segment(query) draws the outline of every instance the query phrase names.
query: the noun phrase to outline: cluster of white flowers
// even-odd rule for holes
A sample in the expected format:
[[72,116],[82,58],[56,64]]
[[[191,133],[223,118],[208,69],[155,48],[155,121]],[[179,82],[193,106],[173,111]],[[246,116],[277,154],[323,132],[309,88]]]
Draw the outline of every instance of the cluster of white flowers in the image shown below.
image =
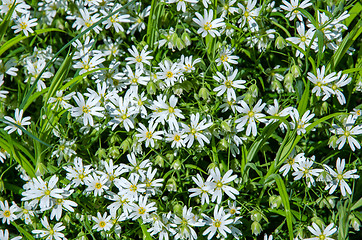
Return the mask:
[[[198,239],[201,235],[208,239],[245,238],[262,233],[262,227],[264,194],[267,187],[274,188],[264,174],[282,175],[287,183],[291,174],[296,188],[322,186],[319,191],[328,196],[340,191],[343,200],[353,194],[349,182],[359,177],[354,161],[359,153],[362,130],[360,107],[351,102],[354,92],[362,91],[362,81],[356,82],[359,64],[351,71],[344,71],[321,57],[324,52],[328,57],[339,50],[349,24],[344,21],[351,15],[346,11],[335,12],[333,8],[317,9],[310,0],[283,0],[279,7],[275,1],[197,0],[173,0],[149,1],[80,0],[75,2],[63,0],[44,0],[30,4],[22,0],[2,0],[0,4],[0,18],[9,22],[9,36],[21,36],[26,44],[0,60],[0,126],[0,161],[5,168],[0,175],[0,192],[4,187],[3,181],[17,161],[23,184],[22,189],[15,188],[22,204],[11,201],[16,198],[10,195],[0,201],[0,219],[9,229],[0,230],[0,239],[9,239],[9,231],[16,228],[23,234],[15,223],[21,223],[33,237],[60,240],[67,239],[71,220],[81,222],[82,232],[76,238],[91,234],[94,239],[99,237],[119,239],[127,225],[142,227],[143,234],[164,239]],[[61,39],[63,32],[54,38],[49,28],[85,34],[71,42],[68,56],[54,61],[54,50],[71,39]],[[331,239],[337,230],[332,221],[339,222],[334,214],[327,228],[308,219],[308,229],[315,237],[303,239]],[[290,150],[277,151],[273,148],[277,145],[294,150],[284,163],[271,160]],[[313,144],[342,152],[321,158]],[[280,214],[281,199],[279,195],[268,213]],[[249,195],[262,188],[258,201],[244,204]],[[43,27],[50,31],[40,43],[36,44]],[[246,230],[243,218],[247,213],[251,218],[250,230]],[[49,37],[54,45],[42,49]],[[344,113],[327,117],[321,121],[326,113]],[[264,240],[272,240],[273,236],[265,234]],[[358,220],[354,220],[353,227],[359,228]],[[347,53],[352,55],[355,49],[349,48]],[[350,160],[344,160],[351,149]],[[318,61],[308,59],[318,55]],[[0,46],[1,57],[6,56]],[[52,60],[54,65],[44,68]],[[327,165],[336,162],[336,168]],[[33,53],[21,53],[22,49]],[[343,148],[347,142],[350,148]],[[306,15],[309,10],[315,13]]]

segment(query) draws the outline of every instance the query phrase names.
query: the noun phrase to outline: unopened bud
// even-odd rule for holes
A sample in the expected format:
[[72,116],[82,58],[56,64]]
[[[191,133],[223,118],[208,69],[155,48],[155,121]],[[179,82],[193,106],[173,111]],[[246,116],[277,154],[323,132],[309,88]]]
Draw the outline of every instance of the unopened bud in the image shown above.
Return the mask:
[[228,122],[224,121],[222,121],[220,125],[223,131],[224,130],[226,132],[230,132],[231,130],[231,128]]
[[179,216],[182,216],[183,210],[183,208],[181,204],[179,203],[177,203],[173,205],[173,213]]
[[217,150],[222,151],[226,151],[228,149],[229,145],[228,141],[224,138],[220,140],[217,145]]
[[191,39],[189,34],[185,31],[182,35],[181,38],[185,45],[187,46],[191,45]]
[[289,92],[295,92],[293,84],[294,78],[294,77],[291,73],[287,73],[284,78],[284,85],[285,89]]
[[99,148],[96,152],[95,156],[96,155],[99,159],[105,159],[107,157],[106,150],[103,148]]
[[161,167],[162,169],[164,166],[164,160],[162,156],[161,155],[157,155],[159,156],[156,156],[155,160],[155,164]]
[[262,231],[262,228],[259,222],[253,222],[251,225],[252,234],[256,235],[255,236],[259,235]]
[[261,213],[257,210],[253,210],[252,212],[251,210],[251,216],[250,216],[252,221],[254,221],[259,222],[262,218],[262,217]]
[[169,179],[166,184],[166,189],[171,192],[173,191],[177,191],[177,185],[175,180],[173,177]]
[[147,88],[147,93],[151,95],[154,95],[156,93],[157,89],[155,83],[151,81],[149,81],[146,88]]
[[181,168],[181,163],[179,159],[176,159],[171,165],[172,168],[176,170],[180,170]]
[[350,220],[350,224],[352,228],[356,231],[357,231],[361,230],[359,229],[361,224],[358,218],[357,218],[353,215],[351,215]]
[[200,87],[199,93],[199,97],[203,99],[203,100],[207,100],[208,99],[210,95],[209,91],[206,87],[202,87],[201,89]]
[[112,159],[117,159],[120,155],[120,153],[117,147],[115,146],[111,146],[113,147],[108,148],[108,153],[109,157],[114,158]]
[[277,209],[279,208],[282,202],[281,196],[273,195],[274,196],[270,196],[269,201],[269,205],[272,209],[276,208]]
[[294,77],[294,78],[298,78],[299,77],[301,73],[300,68],[298,65],[294,64],[291,68],[290,70]]
[[280,36],[279,35],[275,41],[275,47],[278,49],[282,49],[286,46],[286,42],[284,38]]
[[185,44],[182,40],[181,38],[177,38],[175,42],[175,44],[177,48],[179,51],[183,49],[184,47],[185,49]]

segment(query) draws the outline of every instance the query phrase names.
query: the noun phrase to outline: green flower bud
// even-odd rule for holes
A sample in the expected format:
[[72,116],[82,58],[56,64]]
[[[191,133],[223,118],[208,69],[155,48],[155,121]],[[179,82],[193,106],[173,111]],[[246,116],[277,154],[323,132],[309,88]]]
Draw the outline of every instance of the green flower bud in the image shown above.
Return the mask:
[[164,159],[161,155],[157,155],[159,156],[156,156],[155,160],[155,164],[161,167],[162,169],[164,166]]
[[183,88],[179,85],[175,85],[173,89],[174,94],[178,96],[181,96],[183,92]]
[[173,153],[167,153],[165,157],[170,161],[168,162],[173,162],[174,161],[174,157],[175,157]]
[[147,42],[143,41],[142,40],[139,44],[137,49],[140,50],[142,50],[147,44],[148,46]]
[[185,31],[182,35],[181,38],[185,45],[186,46],[192,45],[191,44],[191,39],[189,34]]
[[157,89],[155,83],[151,81],[149,81],[146,88],[147,88],[147,93],[151,95],[154,95],[156,93]]
[[222,129],[223,130],[227,132],[230,132],[231,130],[231,128],[228,122],[224,121],[222,121],[220,125]]
[[300,67],[298,65],[294,64],[291,68],[290,70],[294,77],[294,78],[298,78],[301,74]]
[[176,170],[180,170],[181,169],[181,165],[182,165],[179,159],[176,159],[171,165],[172,168]]
[[252,212],[251,210],[251,220],[254,221],[259,222],[262,218],[262,217],[261,213],[257,210],[253,210]]
[[281,196],[273,195],[274,196],[270,196],[269,201],[269,205],[272,209],[276,208],[277,209],[279,208],[282,202]]
[[95,156],[96,155],[99,159],[105,159],[107,157],[106,150],[103,148],[99,148],[96,152]]
[[119,149],[115,146],[111,146],[113,147],[108,148],[108,155],[110,158],[117,159],[120,155]]
[[177,48],[179,51],[183,49],[184,47],[185,49],[185,44],[181,38],[177,38],[175,42],[175,44]]
[[177,191],[177,184],[174,178],[172,177],[167,181],[166,185],[166,189],[171,192],[173,191]]
[[177,203],[173,205],[173,213],[179,216],[182,216],[183,208],[183,206],[179,203],[177,201]]
[[283,86],[282,86],[281,82],[275,79],[271,82],[271,89],[273,92],[277,92],[279,94],[284,92]]
[[278,49],[282,49],[286,46],[286,42],[284,38],[280,36],[279,35],[275,41],[275,47]]
[[47,167],[41,162],[39,162],[36,167],[35,169],[36,175],[41,176],[43,176],[47,171]]
[[361,224],[358,218],[354,217],[356,216],[352,214],[350,217],[350,224],[352,228],[356,231],[359,231],[360,230],[360,226]]
[[256,237],[257,236],[262,232],[262,228],[259,222],[253,222],[251,225],[252,235],[253,233]]
[[117,134],[113,134],[110,139],[110,140],[111,145],[115,145],[113,144],[120,142],[120,139],[118,135]]
[[321,229],[324,225],[325,227],[324,221],[320,218],[316,216],[315,216],[313,217],[312,217],[311,221],[312,219],[312,222],[316,223]]
[[201,89],[200,87],[199,93],[199,97],[203,99],[203,100],[207,100],[208,99],[210,95],[209,91],[206,87],[202,87]]
[[295,92],[293,83],[294,81],[294,77],[291,73],[287,73],[284,78],[284,85],[285,89],[289,92]]
[[217,150],[220,151],[226,151],[228,149],[229,145],[229,144],[225,138],[224,138],[220,140],[217,145]]
[[120,147],[123,151],[124,152],[128,151],[129,150],[130,150],[132,144],[132,140],[130,138],[126,138],[121,144]]

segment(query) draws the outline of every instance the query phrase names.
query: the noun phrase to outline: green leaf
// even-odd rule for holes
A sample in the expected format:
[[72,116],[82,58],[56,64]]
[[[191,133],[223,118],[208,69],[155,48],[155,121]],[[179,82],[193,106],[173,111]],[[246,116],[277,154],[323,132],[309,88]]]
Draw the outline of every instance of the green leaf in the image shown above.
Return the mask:
[[31,240],[35,240],[33,236],[20,226],[13,221],[12,223],[11,221],[12,224],[19,232],[20,233],[26,238],[24,239]]
[[141,218],[138,218],[138,221],[141,227],[143,234],[143,239],[146,240],[153,240],[153,239],[150,234],[147,230],[146,226],[143,223]]
[[286,188],[284,182],[280,176],[280,175],[275,174],[273,178],[274,178],[278,187],[278,189],[280,196],[281,196],[284,207],[288,230],[290,240],[293,240],[294,236],[293,235],[293,218],[292,213],[290,207],[289,196],[286,190]]
[[[0,43],[1,43],[4,36],[7,31],[8,28],[11,21],[11,17],[15,9],[16,5],[20,4],[18,2],[17,4],[12,4],[11,8],[9,10],[3,20],[1,24],[0,25]],[[15,1],[13,2],[15,3]]]
[[65,31],[59,29],[53,28],[49,28],[47,29],[43,29],[37,30],[36,29],[34,33],[27,35],[29,36],[24,36],[20,35],[13,38],[4,43],[0,48],[0,56],[6,51],[13,46],[23,40],[27,38],[29,38],[37,35],[40,34],[53,31],[61,32],[66,33]]
[[362,205],[362,196],[358,201],[354,203],[350,210],[352,211],[357,209],[361,207]]

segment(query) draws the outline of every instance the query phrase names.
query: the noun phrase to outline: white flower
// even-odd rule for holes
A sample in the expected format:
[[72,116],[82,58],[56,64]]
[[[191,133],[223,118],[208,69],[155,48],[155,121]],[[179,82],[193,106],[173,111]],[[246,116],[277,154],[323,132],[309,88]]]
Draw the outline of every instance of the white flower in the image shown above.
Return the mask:
[[129,53],[133,56],[132,57],[128,57],[125,59],[127,62],[127,64],[135,64],[137,70],[137,68],[139,68],[143,69],[143,64],[146,64],[151,66],[151,64],[150,60],[154,59],[152,58],[154,57],[148,55],[153,51],[147,51],[148,47],[148,45],[145,46],[139,54],[139,52],[135,46],[133,44],[132,49],[128,49]]
[[233,181],[237,178],[237,175],[231,175],[233,171],[232,170],[228,170],[222,178],[221,175],[219,168],[216,167],[215,169],[211,169],[210,172],[211,177],[212,175],[212,181],[208,183],[212,192],[212,197],[211,201],[213,202],[216,200],[218,205],[219,204],[220,204],[222,199],[223,193],[226,193],[230,198],[234,200],[237,198],[234,196],[239,194],[239,193],[236,189],[230,186],[228,186],[229,183]]
[[203,235],[207,235],[208,240],[212,239],[212,238],[215,234],[217,232],[223,236],[225,238],[227,237],[227,233],[231,233],[230,229],[227,225],[231,224],[233,221],[233,219],[228,219],[232,215],[228,214],[225,214],[225,213],[222,206],[219,209],[219,205],[216,205],[214,209],[214,217],[212,218],[208,217],[207,215],[203,214],[206,220],[206,225],[210,225],[209,226],[203,233]]
[[246,88],[243,84],[247,82],[244,80],[233,80],[235,79],[238,72],[237,68],[233,73],[231,69],[231,74],[226,77],[219,72],[216,72],[217,76],[213,76],[214,80],[222,84],[212,90],[217,92],[217,96],[220,96],[226,92],[227,94],[227,99],[230,100],[236,100],[236,94],[234,89],[238,88],[239,89],[244,89]]
[[297,167],[298,170],[292,173],[294,174],[291,175],[295,176],[294,179],[295,182],[303,177],[306,179],[307,185],[309,188],[312,184],[314,187],[315,181],[313,177],[314,176],[319,176],[322,171],[323,173],[323,169],[312,169],[312,166],[314,162],[314,155],[311,159],[307,159],[307,158],[303,161],[299,162],[299,164]]
[[225,70],[230,70],[231,67],[230,64],[238,64],[237,59],[239,59],[239,57],[231,54],[233,53],[235,49],[231,48],[231,46],[227,46],[229,47],[223,47],[221,51],[219,53],[219,58],[216,59],[217,66],[221,66],[219,65],[223,64]]
[[139,123],[139,127],[141,128],[136,129],[139,133],[135,135],[140,139],[137,141],[141,142],[145,141],[145,146],[148,147],[149,145],[153,148],[155,145],[155,139],[161,140],[162,138],[163,137],[159,136],[163,134],[163,131],[155,131],[156,127],[157,127],[157,123],[151,122],[150,121],[149,126],[148,130],[142,123]]
[[28,117],[23,118],[23,109],[19,110],[18,108],[16,109],[15,110],[15,119],[12,118],[8,116],[6,116],[3,118],[11,123],[6,123],[9,125],[4,128],[4,130],[9,132],[7,133],[10,134],[15,131],[17,130],[18,135],[22,135],[22,130],[17,126],[13,124],[16,124],[22,127],[26,126],[31,124],[30,119],[32,118],[28,116]]
[[264,120],[265,114],[261,113],[262,109],[263,110],[266,105],[264,102],[263,104],[261,98],[251,110],[247,103],[243,100],[240,101],[241,109],[237,109],[238,111],[239,112],[245,114],[244,116],[236,120],[235,123],[239,123],[235,126],[240,132],[247,123],[246,135],[249,136],[251,132],[253,136],[257,136],[257,129],[256,122],[262,122],[266,123],[267,121],[265,118]]
[[76,157],[74,159],[74,166],[64,166],[63,168],[67,171],[66,178],[71,181],[71,184],[75,186],[72,187],[77,187],[81,184],[84,185],[85,183],[84,181],[87,176],[94,170],[91,169],[91,165],[89,165],[83,166],[82,158]]
[[90,54],[87,54],[81,57],[81,60],[76,62],[73,66],[76,69],[81,69],[79,73],[80,75],[87,72],[95,69],[98,68],[98,64],[99,65],[105,61],[105,59],[103,53],[97,53],[91,58]]
[[201,58],[198,58],[193,61],[192,60],[193,56],[187,56],[181,55],[181,58],[179,63],[178,66],[180,70],[181,71],[190,73],[191,72],[195,70],[195,64],[201,62]]
[[108,190],[109,188],[110,187],[106,186],[107,180],[107,176],[105,175],[99,176],[95,173],[93,171],[93,175],[90,175],[90,174],[84,179],[85,183],[87,186],[86,192],[94,191],[94,196],[101,196],[105,190]]
[[346,191],[348,194],[352,194],[352,192],[346,181],[346,179],[352,178],[355,179],[359,178],[359,175],[353,174],[357,172],[357,169],[351,170],[344,172],[345,163],[345,159],[343,159],[337,158],[336,165],[336,171],[333,170],[328,166],[324,164],[325,168],[334,179],[330,182],[329,182],[325,188],[325,190],[329,190],[329,194],[332,194],[336,189],[339,185],[342,195],[342,196],[346,196]]
[[[305,51],[307,46],[308,47],[311,43],[311,41],[313,37],[315,30],[311,29],[309,29],[306,33],[305,30],[305,26],[303,22],[297,22],[297,31],[299,36],[297,37],[290,37],[286,39],[286,40],[291,42],[297,45],[302,49]],[[304,58],[304,54],[297,49],[296,50],[296,57]],[[315,39],[312,43],[311,48],[313,49],[317,49],[318,46]]]
[[[118,13],[110,17],[105,21],[102,23],[105,25],[105,29],[109,29],[112,25],[113,27],[117,33],[121,31],[122,32],[124,32],[124,28],[122,27],[121,23],[124,23],[131,22],[129,14],[124,14]],[[116,5],[110,12],[113,12],[117,10],[122,7],[122,5],[117,3]],[[104,10],[99,11],[104,15],[102,16],[106,16],[109,14],[109,11],[107,12]],[[92,0],[90,1],[93,2]]]
[[308,230],[314,235],[317,237],[307,238],[302,239],[305,240],[322,240],[320,239],[327,240],[333,240],[335,239],[328,237],[334,234],[337,230],[337,228],[335,228],[333,223],[330,223],[326,228],[322,227],[322,229],[315,223],[313,221],[312,226],[308,226]]
[[194,197],[200,195],[201,195],[201,203],[202,205],[206,203],[207,204],[209,204],[209,193],[213,192],[211,190],[210,184],[209,184],[212,178],[212,176],[210,175],[205,183],[203,179],[198,173],[195,178],[193,175],[192,177],[193,181],[197,184],[198,188],[192,188],[188,190],[190,193],[189,198]]
[[138,204],[134,203],[132,204],[133,210],[129,217],[130,219],[135,220],[141,217],[143,219],[141,220],[146,220],[148,217],[149,213],[157,210],[157,207],[153,207],[157,204],[154,202],[152,202],[147,204],[148,198],[147,194],[146,196],[140,196],[138,200]]
[[299,117],[299,113],[297,109],[294,108],[290,113],[291,119],[292,117],[293,122],[289,123],[291,124],[293,129],[297,128],[297,133],[298,135],[305,134],[306,132],[306,128],[312,123],[307,123],[316,115],[312,113],[310,115],[310,110],[308,110],[303,114],[302,118]]
[[58,199],[62,199],[63,197],[62,195],[64,191],[65,190],[56,188],[56,185],[58,181],[58,177],[55,175],[53,175],[48,182],[43,181],[43,179],[39,176],[36,178],[32,178],[33,184],[32,188],[31,188],[26,191],[22,192],[23,198],[21,199],[22,201],[31,200],[33,199],[37,201],[40,200],[40,206],[41,210],[44,210],[49,208],[55,203],[51,200]]
[[304,153],[300,153],[295,156],[295,150],[293,149],[292,153],[289,155],[286,161],[286,164],[281,167],[279,171],[279,172],[283,172],[282,176],[286,177],[285,176],[287,175],[291,168],[295,171],[298,171],[298,167],[300,163],[306,160],[306,158],[304,155]]
[[258,17],[261,9],[261,7],[257,8],[255,8],[257,1],[258,0],[248,0],[246,8],[245,6],[240,3],[238,3],[238,7],[241,9],[241,13],[242,17],[239,19],[238,23],[241,23],[241,27],[245,25],[246,22],[248,22],[249,27],[252,32],[256,32],[259,31],[259,27],[258,24],[255,19]]
[[213,10],[211,9],[210,8],[209,13],[205,8],[204,10],[204,17],[199,13],[195,13],[197,18],[193,18],[193,21],[197,24],[198,24],[200,28],[198,29],[197,33],[202,35],[202,37],[206,37],[209,33],[213,38],[216,36],[220,36],[219,30],[218,32],[215,28],[222,27],[225,25],[223,18],[217,18],[213,20]]
[[299,8],[303,9],[312,5],[312,3],[310,3],[310,0],[306,0],[299,4],[299,0],[290,0],[290,3],[285,0],[282,1],[284,5],[281,5],[280,8],[288,12],[286,15],[287,19],[288,17],[291,22],[296,16],[302,23],[303,19],[303,17],[304,15],[299,11],[295,9]]
[[2,219],[2,223],[4,224],[5,222],[9,225],[10,223],[18,218],[16,214],[15,216],[15,211],[19,211],[20,210],[18,206],[13,202],[12,206],[9,207],[7,200],[3,201],[5,202],[0,201],[0,219]]
[[118,125],[122,124],[126,131],[129,131],[134,128],[134,118],[137,113],[135,108],[131,107],[130,103],[131,98],[128,91],[123,98],[118,95],[114,95],[114,97],[110,98],[111,102],[117,107],[115,109],[111,109],[110,114],[110,115],[113,119],[107,124],[109,125],[113,125],[111,130],[114,130]]
[[104,108],[99,106],[99,103],[100,97],[93,94],[85,101],[83,96],[81,93],[77,92],[77,96],[74,95],[73,98],[76,102],[78,106],[79,107],[72,107],[70,110],[72,116],[75,117],[82,117],[84,125],[86,126],[89,124],[90,126],[94,126],[94,121],[92,116],[102,117],[104,116],[102,112]]
[[213,124],[212,122],[206,123],[207,119],[204,118],[201,122],[199,122],[200,116],[199,112],[195,114],[192,114],[190,118],[191,121],[189,126],[183,123],[181,123],[187,136],[184,141],[187,142],[187,148],[190,148],[193,144],[195,139],[199,142],[200,146],[204,146],[204,142],[209,143],[210,142],[208,138],[204,135],[204,130],[211,126]]
[[157,75],[159,79],[164,80],[166,87],[171,87],[175,85],[175,82],[179,81],[180,77],[180,70],[178,63],[172,63],[172,62],[168,60],[164,60],[166,61],[159,63],[160,70],[162,70],[161,72],[157,72]]
[[38,24],[36,18],[30,19],[30,13],[28,13],[26,14],[21,16],[20,18],[16,19],[16,25],[15,25],[10,28],[14,29],[14,32],[15,34],[19,32],[23,31],[24,35],[28,37],[29,33],[34,33],[34,30],[32,30],[32,27],[36,26]]
[[140,177],[138,174],[131,174],[128,180],[122,177],[121,179],[116,179],[115,182],[115,186],[119,189],[120,193],[120,194],[125,196],[132,201],[137,201],[140,193],[144,193],[146,191],[145,188],[145,184],[141,184],[138,182]]
[[197,235],[195,231],[192,227],[196,226],[199,227],[204,226],[204,223],[200,221],[195,221],[196,217],[192,212],[192,208],[191,206],[188,210],[186,205],[183,208],[182,215],[182,219],[177,216],[174,217],[174,223],[178,225],[178,229],[177,233],[174,237],[176,238],[174,239],[188,239],[192,240],[197,239]]
[[325,76],[325,66],[324,67],[323,65],[321,69],[317,69],[317,76],[310,72],[308,72],[308,80],[310,80],[315,85],[312,90],[312,93],[316,93],[316,96],[321,96],[325,95],[325,97],[321,100],[325,101],[330,95],[335,93],[333,89],[327,85],[332,82],[338,79],[335,72],[333,72]]
[[111,229],[113,225],[111,219],[112,215],[109,215],[107,218],[107,212],[104,212],[103,217],[100,212],[97,212],[97,217],[92,216],[93,221],[97,222],[96,223],[92,228],[94,231],[94,229],[97,231],[103,231],[101,230],[107,231]]
[[32,232],[34,235],[35,233],[37,238],[42,238],[47,237],[46,240],[52,240],[53,238],[56,240],[62,240],[62,239],[66,240],[65,235],[62,233],[60,232],[63,231],[65,228],[66,227],[62,225],[62,222],[60,222],[56,223],[53,227],[49,225],[48,220],[46,216],[44,216],[44,217],[41,221],[42,225],[48,230],[33,230]]
[[[82,31],[82,32],[86,30],[86,29],[90,27],[95,23],[101,19],[99,16],[101,14],[97,13],[96,13],[92,15],[89,12],[87,8],[81,8],[79,9],[80,15],[80,17],[77,17],[75,22],[73,23],[72,27]],[[97,34],[99,34],[102,29],[99,25],[91,29]]]
[[353,126],[356,120],[353,115],[349,115],[346,121],[345,122],[343,127],[340,127],[334,124],[332,125],[334,129],[329,130],[335,134],[340,135],[335,144],[339,144],[338,147],[339,150],[342,149],[347,140],[348,143],[353,152],[356,148],[359,149],[361,148],[360,143],[352,136],[354,135],[358,135],[362,134],[362,125]]
[[[348,79],[348,74],[342,74],[342,71],[339,71],[337,75],[338,82],[336,82],[332,83],[330,87],[334,92],[333,94],[337,95],[337,99],[341,105],[342,105],[346,104],[346,100],[344,95],[341,90],[341,88],[347,85],[351,82],[352,78],[350,76]],[[342,76],[341,78],[341,74]]]

